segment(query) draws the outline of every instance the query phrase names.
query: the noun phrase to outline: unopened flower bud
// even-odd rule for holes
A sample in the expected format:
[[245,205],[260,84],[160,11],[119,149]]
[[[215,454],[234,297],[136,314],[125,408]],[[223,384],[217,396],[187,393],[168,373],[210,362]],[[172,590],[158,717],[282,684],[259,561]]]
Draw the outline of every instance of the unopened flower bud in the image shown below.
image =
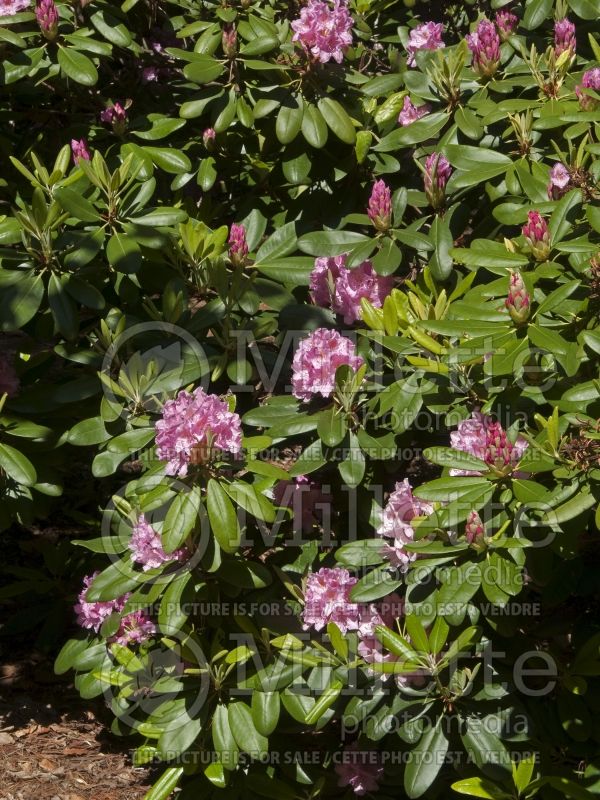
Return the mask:
[[574,24],[569,19],[565,18],[555,22],[554,29],[554,53],[557,59],[563,52],[570,51],[574,57],[576,50],[576,29]]
[[472,53],[472,66],[475,72],[482,77],[492,77],[497,70],[500,62],[500,39],[495,27],[489,20],[483,19],[479,24],[476,31],[466,37],[467,43]]
[[203,144],[207,151],[212,152],[215,148],[215,143],[216,133],[213,127],[204,130],[202,136]]
[[78,161],[81,159],[89,161],[91,157],[86,140],[83,138],[79,140],[73,139],[71,141],[71,147],[73,159],[74,163],[77,165]]
[[100,120],[103,122],[112,126],[114,132],[118,135],[122,135],[126,129],[127,121],[127,110],[118,102],[102,111],[100,115]]
[[54,40],[57,37],[59,16],[54,0],[37,0],[36,5],[35,15],[41,31],[45,38],[50,41]]
[[518,25],[518,19],[514,14],[509,11],[500,11],[496,14],[495,23],[499,36],[502,41],[507,41],[510,36],[514,33]]
[[530,247],[532,254],[537,261],[547,261],[551,250],[550,243],[550,234],[547,221],[542,217],[538,211],[532,211],[528,213],[528,220],[522,229],[522,233]]
[[446,185],[452,173],[452,169],[446,158],[442,155],[434,152],[428,156],[425,163],[424,182],[424,190],[427,197],[428,201],[434,210],[441,210],[445,205],[445,191]]
[[231,261],[234,266],[244,266],[248,253],[248,248],[246,238],[246,231],[244,226],[234,223],[230,227],[230,233],[228,241],[229,247],[229,256]]
[[485,527],[477,511],[472,510],[468,515],[465,528],[465,536],[468,543],[476,550],[481,551],[486,548],[485,537]]
[[233,25],[228,25],[224,27],[222,34],[222,48],[225,56],[231,59],[235,57],[237,50],[237,31]]
[[505,301],[505,304],[513,321],[517,324],[521,324],[529,318],[531,303],[530,297],[522,277],[518,271],[513,271],[510,276],[508,296]]
[[589,89],[600,93],[600,67],[595,67],[585,72],[583,76],[581,85],[577,86],[575,90],[579,101],[580,106],[583,111],[594,111],[600,104],[598,100],[585,92],[584,90]]
[[383,180],[379,180],[374,183],[369,200],[368,209],[368,215],[374,227],[379,231],[387,231],[391,224],[391,193],[389,188]]

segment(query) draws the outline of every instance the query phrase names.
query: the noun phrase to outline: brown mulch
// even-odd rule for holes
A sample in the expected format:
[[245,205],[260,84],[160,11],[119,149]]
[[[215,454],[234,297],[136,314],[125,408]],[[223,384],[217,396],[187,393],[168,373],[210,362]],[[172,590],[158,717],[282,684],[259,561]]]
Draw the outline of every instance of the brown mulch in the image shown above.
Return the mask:
[[131,752],[136,743],[131,739],[121,739],[111,735],[107,728],[110,718],[101,703],[81,700],[71,684],[53,676],[52,662],[47,657],[35,655],[10,661],[0,668],[0,800],[141,800],[152,783],[149,769],[132,767]]

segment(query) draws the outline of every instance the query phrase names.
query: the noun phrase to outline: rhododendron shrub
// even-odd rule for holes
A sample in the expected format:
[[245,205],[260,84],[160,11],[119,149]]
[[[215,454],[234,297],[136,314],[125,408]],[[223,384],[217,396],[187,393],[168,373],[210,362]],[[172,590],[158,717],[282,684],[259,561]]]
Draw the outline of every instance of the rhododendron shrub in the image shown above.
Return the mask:
[[379,797],[590,798],[600,795],[600,663],[597,589],[600,479],[600,12],[593,0],[549,0],[371,3],[340,0],[115,3],[8,0],[0,3],[3,173],[0,188],[0,527],[36,541],[39,526],[62,532],[45,550],[24,547],[0,594],[12,630],[62,646],[55,665],[85,698],[103,697],[114,718],[113,735],[127,737],[136,764],[156,767],[147,799]]

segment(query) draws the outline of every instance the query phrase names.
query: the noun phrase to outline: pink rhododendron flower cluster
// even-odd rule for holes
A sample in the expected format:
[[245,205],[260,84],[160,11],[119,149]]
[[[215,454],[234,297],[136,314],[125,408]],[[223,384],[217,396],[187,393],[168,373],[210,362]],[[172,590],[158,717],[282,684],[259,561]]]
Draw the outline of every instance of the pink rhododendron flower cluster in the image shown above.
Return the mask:
[[365,298],[379,309],[393,286],[393,278],[378,276],[369,260],[352,269],[346,267],[346,254],[335,257],[325,257],[317,258],[310,278],[310,289],[313,302],[323,307],[330,306],[335,313],[343,315],[345,324],[350,324],[362,318],[361,300]]
[[341,752],[339,761],[335,765],[335,771],[338,776],[338,787],[350,787],[356,796],[363,796],[368,793],[377,792],[384,769],[380,762],[381,758],[380,754],[374,750],[363,751],[359,750],[358,742],[354,742]]
[[410,32],[407,48],[408,57],[407,62],[408,66],[412,67],[416,67],[416,60],[415,55],[417,51],[424,50],[435,50],[445,47],[444,43],[442,39],[443,27],[441,23],[430,22],[419,25]]
[[403,107],[399,114],[398,121],[402,126],[407,126],[427,115],[431,110],[430,106],[426,104],[416,107],[412,102],[409,96],[405,96],[403,103]]
[[325,628],[329,622],[334,622],[344,634],[350,630],[358,630],[360,622],[360,609],[358,604],[351,601],[349,595],[351,589],[357,583],[358,579],[350,574],[346,569],[340,567],[330,568],[325,567],[309,574],[307,578],[305,592],[305,603],[302,615],[303,626],[305,630],[313,626],[318,632]]
[[[471,417],[459,423],[457,431],[453,431],[450,435],[452,448],[469,453],[494,468],[502,472],[514,470],[529,446],[527,441],[519,435],[514,442],[510,441],[500,423],[496,421],[490,416],[475,411]],[[452,468],[448,471],[452,476],[479,475],[482,472]]]
[[345,364],[356,370],[360,368],[364,362],[361,356],[356,354],[354,343],[334,330],[319,328],[305,338],[300,341],[294,355],[292,365],[292,385],[293,395],[302,401],[309,401],[314,395],[318,394],[327,399],[332,393],[335,386],[335,376],[337,368]]
[[331,495],[323,491],[321,485],[301,474],[290,480],[280,480],[273,489],[273,496],[277,505],[292,509],[293,514],[294,528],[306,531],[310,530],[315,524],[322,523],[327,511],[330,509],[333,499]]
[[[384,648],[382,644],[376,636],[375,631],[376,626],[383,625],[393,630],[395,626],[395,621],[404,614],[404,600],[398,595],[394,593],[389,595],[380,602],[363,605],[360,610],[360,620],[358,632],[359,642],[357,650],[362,659],[369,664],[376,664],[397,660],[395,656]],[[389,674],[383,673],[376,673],[382,680],[386,680]]]
[[483,19],[480,22],[475,32],[466,36],[467,43],[472,53],[472,65],[475,72],[481,76],[490,77],[496,72],[500,61],[500,39],[495,26],[489,20]]
[[182,390],[175,399],[166,402],[162,411],[162,418],[156,422],[156,449],[158,458],[167,461],[166,475],[186,476],[189,463],[201,463],[210,458],[213,449],[238,454],[242,447],[241,419],[238,415],[230,411],[227,403],[214,395],[207,394],[200,386],[191,393]]
[[156,568],[169,561],[176,560],[182,560],[186,554],[186,550],[182,548],[170,553],[164,551],[160,535],[150,524],[142,513],[136,521],[128,545],[131,552],[133,561],[142,565],[142,570],[146,571]]
[[569,51],[574,55],[576,51],[576,27],[568,18],[564,18],[555,22],[554,29],[554,53],[557,58],[564,52]]
[[16,395],[20,386],[20,382],[13,364],[13,354],[9,352],[0,352],[0,398],[5,394],[9,397]]
[[576,87],[576,93],[579,100],[580,106],[584,111],[594,111],[600,102],[582,90],[589,89],[600,93],[600,67],[595,67],[585,72],[582,78],[581,84]]
[[0,0],[0,17],[12,16],[29,8],[31,4],[31,0]]
[[416,557],[416,553],[405,550],[405,545],[414,541],[414,530],[410,523],[415,517],[427,516],[433,512],[433,506],[429,503],[417,498],[413,494],[411,485],[407,478],[400,482],[396,483],[394,491],[390,495],[383,511],[381,523],[377,531],[378,535],[391,539],[391,543],[386,543],[382,549],[382,553],[389,561],[392,566],[404,572],[408,570],[409,565]]
[[144,611],[139,610],[126,615],[122,619],[118,630],[112,640],[124,646],[128,646],[132,644],[139,644],[153,636],[156,632],[156,626]]
[[294,20],[291,24],[293,31],[292,41],[297,42],[319,62],[326,63],[333,59],[338,63],[342,62],[345,50],[352,44],[352,30],[353,21],[345,2],[338,0],[331,2],[323,2],[323,0],[308,0],[307,4],[301,10],[299,19]]
[[571,177],[569,170],[563,163],[558,162],[553,165],[550,171],[549,183],[547,189],[549,199],[554,200],[558,200],[568,191]]
[[527,223],[522,228],[522,233],[528,244],[535,259],[539,261],[546,261],[551,251],[550,242],[550,233],[547,221],[538,211],[529,211]]
[[90,602],[86,600],[88,590],[90,586],[100,572],[96,572],[83,578],[83,587],[78,597],[78,602],[74,607],[77,617],[77,623],[83,628],[92,630],[97,633],[104,622],[112,613],[121,611],[125,605],[129,595],[123,596],[117,599],[106,601],[96,601]]

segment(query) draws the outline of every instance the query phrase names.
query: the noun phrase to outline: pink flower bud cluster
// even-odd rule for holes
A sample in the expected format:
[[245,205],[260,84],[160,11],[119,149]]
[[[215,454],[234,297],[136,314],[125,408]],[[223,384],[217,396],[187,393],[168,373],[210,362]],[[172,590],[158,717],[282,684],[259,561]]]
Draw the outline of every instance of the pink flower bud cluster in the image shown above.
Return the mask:
[[297,42],[317,61],[321,63],[326,63],[333,59],[338,63],[342,62],[346,49],[352,45],[352,30],[353,21],[345,2],[338,0],[331,2],[323,2],[323,0],[309,0],[300,13],[300,17],[291,23],[293,31],[292,41]]
[[427,115],[431,110],[430,106],[426,104],[416,107],[412,102],[409,96],[405,96],[403,103],[403,107],[399,114],[398,121],[402,126],[407,126]]
[[408,56],[407,61],[408,66],[412,67],[416,67],[416,60],[415,55],[417,51],[426,50],[436,50],[445,47],[442,37],[443,29],[443,24],[430,21],[419,25],[410,32],[407,47]]
[[513,271],[510,276],[509,289],[505,304],[513,321],[518,324],[525,322],[529,318],[531,302],[530,296],[521,275],[518,271]]
[[238,415],[230,411],[227,403],[214,395],[207,394],[199,387],[192,392],[180,391],[175,399],[167,401],[162,410],[162,418],[156,422],[156,452],[159,459],[167,461],[166,475],[186,476],[189,464],[204,463],[209,460],[215,450],[237,454],[242,448],[241,420]]
[[225,56],[230,59],[234,58],[237,52],[237,33],[236,28],[232,25],[226,25],[222,32],[222,48]]
[[502,10],[497,12],[495,19],[495,24],[501,40],[506,41],[515,31],[518,25],[518,17],[508,10]]
[[239,224],[233,223],[230,228],[230,232],[228,240],[229,248],[229,256],[232,263],[236,266],[244,266],[249,251],[246,239],[246,231],[244,226]]
[[112,105],[104,109],[100,114],[100,120],[104,123],[112,126],[115,133],[120,134],[124,131],[127,123],[127,112],[124,106],[121,103],[117,102]]
[[427,158],[425,162],[425,168],[423,177],[424,183],[424,190],[431,207],[435,210],[439,210],[444,207],[446,198],[445,191],[447,183],[452,173],[452,168],[447,160],[443,155],[433,152]]
[[483,19],[480,22],[475,32],[466,36],[468,46],[472,53],[472,66],[475,72],[482,77],[491,77],[496,72],[500,62],[500,39],[495,26],[489,20]]
[[202,138],[204,147],[209,151],[213,151],[215,146],[216,132],[213,127],[209,127],[204,130],[202,134]]
[[531,250],[532,254],[537,261],[546,261],[551,251],[550,242],[550,234],[548,224],[538,211],[532,211],[528,213],[528,220],[522,229],[522,233],[526,240]]
[[47,40],[52,40],[56,37],[58,30],[59,14],[54,0],[37,0],[36,5],[35,15],[41,31]]
[[348,365],[351,369],[358,370],[364,363],[362,357],[356,354],[354,343],[334,330],[319,328],[300,341],[294,355],[292,365],[292,392],[296,398],[308,402],[313,396],[318,394],[325,398],[330,397],[334,389],[336,370],[343,365]]
[[568,18],[564,18],[555,22],[554,29],[554,53],[557,58],[564,52],[570,51],[573,56],[576,51],[576,27]]
[[[452,432],[450,436],[451,444],[453,448],[470,454],[483,461],[491,467],[503,473],[513,472],[529,445],[525,439],[519,435],[514,442],[508,439],[507,435],[500,423],[496,421],[491,417],[475,411],[471,417],[459,423],[457,431]],[[480,475],[478,471],[451,468],[449,472],[451,476]]]
[[468,543],[477,547],[483,542],[485,535],[485,527],[477,511],[473,510],[468,513],[465,529],[465,536]]
[[73,160],[76,165],[80,159],[86,160],[86,161],[90,160],[91,156],[86,140],[83,138],[79,140],[73,139],[71,141],[71,147]]
[[128,547],[132,554],[132,561],[141,564],[143,572],[162,566],[166,562],[177,560],[181,561],[186,557],[187,551],[183,548],[167,554],[163,548],[160,534],[153,528],[142,513],[137,520],[133,528]]
[[366,261],[351,269],[346,267],[346,254],[334,257],[317,257],[310,279],[310,288],[313,301],[323,307],[330,306],[335,313],[343,315],[345,324],[351,324],[362,317],[361,299],[365,298],[379,309],[393,286],[393,278],[380,276],[376,274],[370,261]]
[[367,213],[374,227],[379,231],[387,231],[391,224],[391,192],[389,188],[383,180],[377,180],[373,186],[369,200]]

